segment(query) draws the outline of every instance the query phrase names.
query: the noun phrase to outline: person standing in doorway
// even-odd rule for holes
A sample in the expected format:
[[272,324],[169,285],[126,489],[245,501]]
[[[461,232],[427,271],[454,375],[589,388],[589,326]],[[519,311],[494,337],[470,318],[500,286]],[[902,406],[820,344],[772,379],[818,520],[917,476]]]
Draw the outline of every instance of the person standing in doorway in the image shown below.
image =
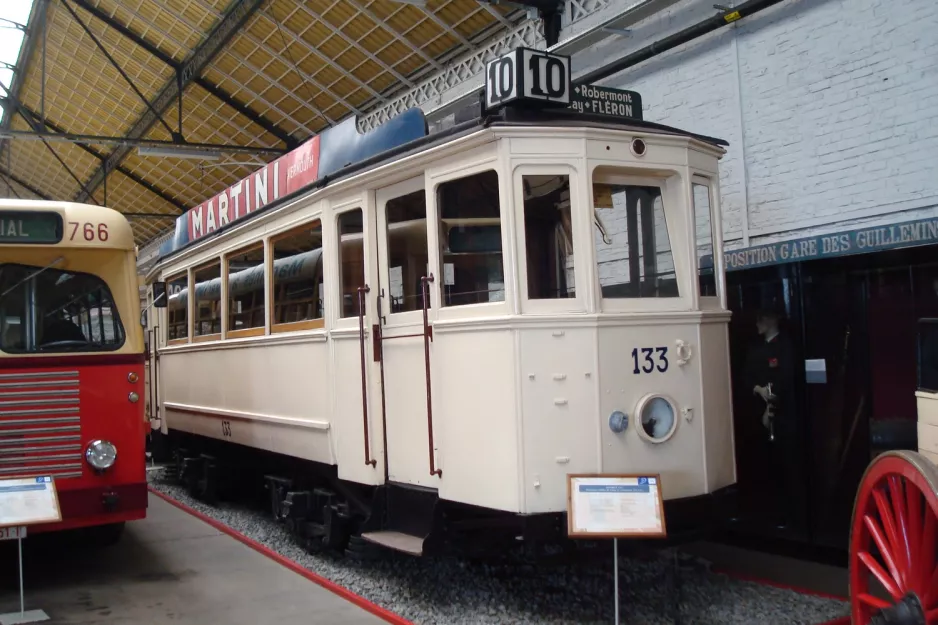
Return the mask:
[[761,421],[763,433],[768,444],[767,484],[774,486],[768,494],[772,502],[773,521],[778,529],[786,529],[792,522],[791,513],[801,496],[798,486],[799,464],[801,457],[799,450],[795,403],[794,352],[790,338],[780,326],[781,314],[773,308],[763,308],[756,313],[756,328],[759,336],[750,347],[745,370],[746,386],[755,397],[753,416]]

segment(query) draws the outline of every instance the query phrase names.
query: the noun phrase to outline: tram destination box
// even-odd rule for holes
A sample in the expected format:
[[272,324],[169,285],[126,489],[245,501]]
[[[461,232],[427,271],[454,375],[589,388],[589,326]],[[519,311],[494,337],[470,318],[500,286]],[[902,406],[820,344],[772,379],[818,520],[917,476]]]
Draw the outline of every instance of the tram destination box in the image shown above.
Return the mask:
[[488,63],[485,72],[485,108],[490,110],[509,104],[525,104],[537,107],[568,107],[571,102],[571,88],[570,57],[527,48],[518,48]]
[[589,85],[578,85],[573,87],[569,108],[579,113],[599,115],[620,119],[643,120],[641,95],[634,91]]
[[664,538],[667,536],[660,477],[655,474],[648,475],[628,474],[569,474],[568,479],[568,535],[573,538],[616,538],[629,537]]

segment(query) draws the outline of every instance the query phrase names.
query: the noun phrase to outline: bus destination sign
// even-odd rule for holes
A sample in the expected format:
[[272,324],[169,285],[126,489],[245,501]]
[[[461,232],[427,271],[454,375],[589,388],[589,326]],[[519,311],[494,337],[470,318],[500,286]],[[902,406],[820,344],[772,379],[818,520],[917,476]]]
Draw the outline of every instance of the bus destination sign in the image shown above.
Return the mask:
[[569,108],[580,113],[601,115],[623,119],[642,120],[642,101],[641,96],[638,92],[612,88],[589,85],[580,85],[573,87],[571,100]]
[[60,242],[63,234],[63,224],[61,216],[57,213],[51,212],[0,211],[0,244],[51,244]]

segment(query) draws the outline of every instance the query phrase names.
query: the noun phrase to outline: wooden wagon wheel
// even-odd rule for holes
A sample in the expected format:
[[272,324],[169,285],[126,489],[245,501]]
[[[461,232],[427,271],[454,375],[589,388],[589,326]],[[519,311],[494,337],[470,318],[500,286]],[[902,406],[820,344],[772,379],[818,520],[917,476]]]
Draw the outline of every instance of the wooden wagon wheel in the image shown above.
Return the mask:
[[[913,593],[924,609],[927,625],[938,625],[938,500],[938,467],[918,453],[907,451],[890,451],[878,456],[865,471],[854,506],[849,555],[851,612],[853,625],[866,625],[881,618],[880,610],[894,607]],[[871,578],[877,579],[891,599],[885,601],[871,594]]]

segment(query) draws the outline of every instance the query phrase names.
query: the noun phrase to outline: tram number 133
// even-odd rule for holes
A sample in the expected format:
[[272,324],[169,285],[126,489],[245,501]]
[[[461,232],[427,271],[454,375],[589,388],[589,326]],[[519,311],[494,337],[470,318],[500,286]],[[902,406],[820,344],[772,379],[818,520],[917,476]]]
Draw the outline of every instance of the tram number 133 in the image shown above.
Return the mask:
[[643,347],[641,348],[634,348],[631,353],[634,367],[633,374],[647,373],[651,373],[655,370],[663,373],[667,371],[669,364],[667,356],[668,347]]

